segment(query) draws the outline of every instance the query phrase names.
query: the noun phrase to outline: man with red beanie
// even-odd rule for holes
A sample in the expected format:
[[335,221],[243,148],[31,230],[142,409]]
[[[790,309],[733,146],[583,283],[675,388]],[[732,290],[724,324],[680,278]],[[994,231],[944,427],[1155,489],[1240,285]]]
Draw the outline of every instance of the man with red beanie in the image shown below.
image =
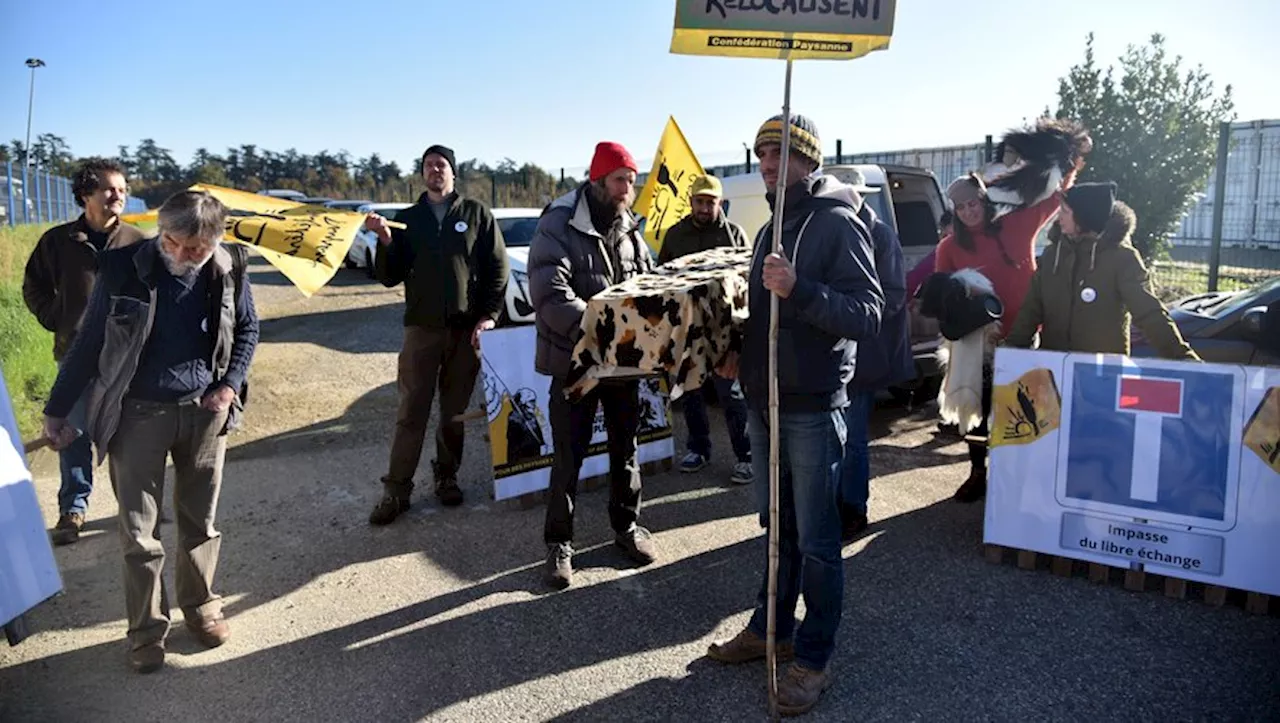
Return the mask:
[[608,287],[653,269],[652,258],[631,209],[638,166],[630,153],[617,142],[598,143],[590,166],[589,181],[550,204],[542,215],[531,243],[528,270],[537,334],[535,370],[552,378],[548,404],[555,450],[544,531],[547,554],[546,572],[549,585],[562,590],[572,582],[573,518],[580,469],[592,436],[597,409],[602,404],[608,440],[610,487],[609,515],[617,547],[638,564],[650,564],[657,556],[649,532],[637,524],[641,498],[641,480],[636,454],[639,416],[638,381],[602,383],[578,401],[570,402],[563,393],[571,355],[582,332],[580,327],[587,300]]

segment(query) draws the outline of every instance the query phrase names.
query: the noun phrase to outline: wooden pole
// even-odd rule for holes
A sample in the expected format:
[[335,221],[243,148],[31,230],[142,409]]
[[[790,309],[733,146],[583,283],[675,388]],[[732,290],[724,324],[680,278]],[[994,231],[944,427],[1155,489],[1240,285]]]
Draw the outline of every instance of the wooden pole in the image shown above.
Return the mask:
[[[780,439],[779,434],[779,397],[777,367],[777,358],[779,314],[779,296],[770,293],[769,356],[769,398],[768,402],[770,446],[769,473],[769,527],[768,550],[766,664],[768,679],[769,709],[772,720],[778,720],[778,705],[776,639],[777,585],[779,558]],[[795,180],[788,177],[790,146],[790,99],[793,60],[787,59],[785,72],[781,156],[781,168],[778,176],[774,205],[772,253],[782,254],[782,233],[786,185]]]

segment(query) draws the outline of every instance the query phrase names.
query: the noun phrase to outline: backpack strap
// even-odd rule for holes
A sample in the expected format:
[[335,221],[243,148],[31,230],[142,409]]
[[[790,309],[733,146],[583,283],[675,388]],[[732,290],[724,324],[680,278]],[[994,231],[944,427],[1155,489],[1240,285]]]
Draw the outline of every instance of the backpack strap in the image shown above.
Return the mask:
[[[248,250],[243,244],[235,243],[228,243],[226,247],[232,262],[231,274],[234,282],[234,304],[239,304],[247,272]],[[249,391],[249,381],[247,377],[238,393],[242,407],[247,404]]]

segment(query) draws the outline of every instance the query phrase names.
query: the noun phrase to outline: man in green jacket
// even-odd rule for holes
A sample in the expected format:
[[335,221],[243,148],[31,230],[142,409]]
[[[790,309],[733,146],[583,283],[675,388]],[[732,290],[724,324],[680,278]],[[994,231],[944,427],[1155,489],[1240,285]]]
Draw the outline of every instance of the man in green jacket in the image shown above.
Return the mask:
[[1115,183],[1086,183],[1073,186],[1065,194],[1058,219],[1049,231],[1050,244],[1043,253],[1020,312],[1005,343],[1013,347],[1029,348],[1038,328],[1041,336],[1039,348],[1045,350],[1129,355],[1130,351],[1130,323],[1131,317],[1160,357],[1177,360],[1199,360],[1194,351],[1187,345],[1159,299],[1155,296],[1148,272],[1130,240],[1137,217],[1128,205],[1115,200]]
[[405,229],[391,229],[384,218],[371,213],[364,225],[379,236],[374,275],[387,287],[405,283],[404,340],[398,363],[399,408],[387,475],[382,478],[385,493],[369,517],[372,525],[387,525],[409,509],[414,475],[418,467],[437,384],[440,390],[440,418],[436,437],[437,455],[433,463],[436,496],[444,506],[459,506],[464,499],[456,477],[462,459],[464,427],[453,420],[469,403],[479,369],[479,335],[494,326],[502,308],[509,271],[503,236],[489,209],[478,201],[460,196],[455,190],[456,161],[452,149],[434,144],[423,153],[422,173],[427,189],[416,204],[396,216]]
[[743,228],[726,217],[720,205],[723,194],[720,180],[714,176],[705,175],[695,178],[690,188],[691,213],[668,229],[658,256],[658,264],[663,264],[683,256],[725,246],[740,248],[747,248],[748,240]]
[[[701,389],[688,389],[683,396],[683,410],[689,432],[688,451],[679,464],[683,473],[696,473],[708,465],[711,453],[711,436],[704,395],[707,386],[713,386],[724,410],[731,444],[736,460],[729,480],[736,484],[750,484],[754,479],[749,440],[746,434],[747,412],[744,396],[737,381],[712,374]],[[746,248],[747,239],[744,229],[726,217],[720,205],[723,194],[721,182],[716,176],[704,175],[695,178],[690,187],[691,213],[669,228],[664,237],[658,259],[661,264],[692,254],[720,247]]]

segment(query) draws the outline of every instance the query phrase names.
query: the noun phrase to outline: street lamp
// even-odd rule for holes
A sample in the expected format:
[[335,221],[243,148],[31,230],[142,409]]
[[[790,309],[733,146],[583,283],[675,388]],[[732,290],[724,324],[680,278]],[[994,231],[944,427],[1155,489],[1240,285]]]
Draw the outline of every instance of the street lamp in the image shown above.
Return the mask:
[[25,165],[29,168],[31,164],[32,150],[30,145],[34,94],[35,70],[46,65],[43,60],[36,58],[28,58],[25,62],[26,66],[31,69],[28,118],[26,138],[25,155]]

